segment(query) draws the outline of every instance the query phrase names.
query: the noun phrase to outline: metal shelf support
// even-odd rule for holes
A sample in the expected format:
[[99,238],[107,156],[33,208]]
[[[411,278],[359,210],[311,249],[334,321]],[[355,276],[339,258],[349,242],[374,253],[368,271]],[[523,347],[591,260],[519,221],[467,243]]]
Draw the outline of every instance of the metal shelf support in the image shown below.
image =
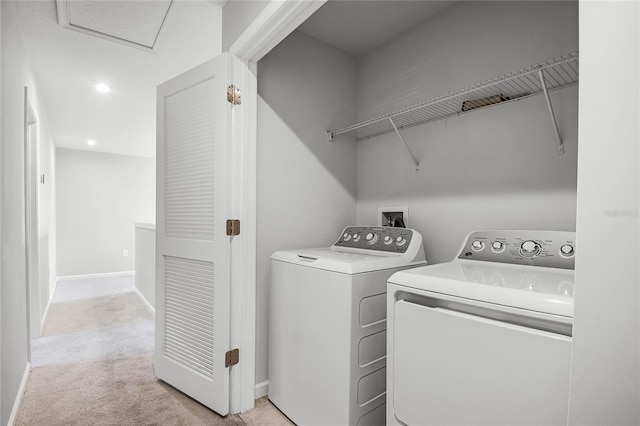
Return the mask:
[[415,171],[419,173],[420,169],[419,163],[418,161],[410,149],[408,145],[402,136],[399,130],[396,126],[392,118],[390,117],[389,116],[389,120],[398,137],[411,157],[415,165]]
[[547,87],[545,82],[544,73],[543,69],[539,69],[538,73],[541,84],[542,90],[544,94],[552,123],[555,133],[557,140],[557,155],[564,155],[564,147],[562,139],[560,135],[552,105],[550,99]]

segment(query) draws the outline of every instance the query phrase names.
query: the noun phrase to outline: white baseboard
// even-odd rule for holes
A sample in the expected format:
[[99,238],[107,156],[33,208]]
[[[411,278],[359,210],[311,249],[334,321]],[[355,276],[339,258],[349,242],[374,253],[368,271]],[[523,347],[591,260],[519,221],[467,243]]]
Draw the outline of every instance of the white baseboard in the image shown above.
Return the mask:
[[45,321],[47,317],[51,303],[51,298],[49,298],[44,312],[41,319],[40,330],[40,336],[42,336],[42,332],[44,328]]
[[137,295],[149,311],[155,316],[155,309],[149,302],[146,298],[138,289],[139,288],[134,288],[134,290]]
[[8,425],[11,426],[15,425],[26,387],[30,373],[31,367],[31,363],[27,363],[26,367],[16,398],[8,421]]
[[255,384],[255,399],[257,399],[267,395],[268,393],[268,380],[265,380],[265,381]]
[[58,281],[57,277],[54,277],[53,282],[53,286],[50,285],[49,303],[51,303],[53,301],[54,297],[57,287]]
[[83,279],[98,278],[109,277],[122,276],[135,275],[135,271],[118,271],[120,272],[97,273],[93,274],[73,275],[65,276],[61,276],[57,277],[57,281],[62,281]]

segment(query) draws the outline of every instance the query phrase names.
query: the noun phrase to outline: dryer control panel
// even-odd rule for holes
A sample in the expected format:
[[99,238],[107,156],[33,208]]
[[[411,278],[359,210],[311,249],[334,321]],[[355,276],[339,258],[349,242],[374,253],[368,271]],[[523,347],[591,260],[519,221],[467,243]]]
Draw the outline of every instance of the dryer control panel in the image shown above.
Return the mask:
[[409,228],[389,227],[346,227],[339,239],[334,243],[334,247],[344,247],[382,251],[394,253],[405,253],[410,245],[415,231]]
[[574,269],[576,248],[575,239],[575,232],[555,231],[522,231],[508,230],[504,231],[495,230],[491,231],[477,231],[469,234],[458,256],[459,259],[473,260],[534,266],[570,269]]

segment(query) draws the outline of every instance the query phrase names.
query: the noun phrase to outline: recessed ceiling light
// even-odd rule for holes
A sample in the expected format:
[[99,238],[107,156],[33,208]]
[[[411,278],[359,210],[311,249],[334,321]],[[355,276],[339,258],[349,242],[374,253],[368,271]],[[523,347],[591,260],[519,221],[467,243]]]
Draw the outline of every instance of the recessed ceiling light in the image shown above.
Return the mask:
[[99,83],[94,86],[96,90],[102,93],[107,93],[111,90],[109,86],[103,83]]
[[87,143],[89,146],[94,146],[96,145],[96,141],[94,140],[88,140]]

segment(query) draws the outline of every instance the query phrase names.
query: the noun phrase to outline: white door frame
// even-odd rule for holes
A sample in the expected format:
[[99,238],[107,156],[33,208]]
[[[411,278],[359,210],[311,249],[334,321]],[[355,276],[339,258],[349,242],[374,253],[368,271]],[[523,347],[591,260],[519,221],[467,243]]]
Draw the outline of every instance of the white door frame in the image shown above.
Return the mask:
[[28,360],[31,361],[31,338],[40,337],[41,327],[39,260],[38,187],[38,180],[36,176],[38,172],[38,118],[29,100],[28,88],[24,87],[24,185],[25,207],[25,267],[26,289],[28,344]]
[[244,84],[249,86],[242,87],[245,118],[243,126],[234,133],[243,135],[242,151],[240,160],[242,187],[240,214],[242,240],[238,249],[232,248],[234,263],[231,271],[241,271],[240,276],[232,276],[231,311],[231,333],[232,347],[241,347],[241,363],[231,370],[230,413],[244,412],[254,407],[256,394],[255,381],[256,341],[256,212],[257,88],[255,74],[257,74],[257,62],[324,4],[328,0],[297,1],[293,0],[272,0],[232,45],[229,51],[247,65],[255,76],[242,76],[239,85]]

